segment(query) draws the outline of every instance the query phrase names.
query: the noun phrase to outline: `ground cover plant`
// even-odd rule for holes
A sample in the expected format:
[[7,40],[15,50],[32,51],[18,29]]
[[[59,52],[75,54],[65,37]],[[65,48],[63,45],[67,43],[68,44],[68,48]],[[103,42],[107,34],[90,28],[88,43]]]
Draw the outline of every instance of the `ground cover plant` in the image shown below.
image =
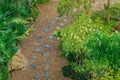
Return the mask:
[[47,0],[16,0],[18,1],[14,0],[0,0],[0,80],[8,80],[8,62],[12,60],[12,56],[17,52],[18,48],[19,48],[17,44],[18,44],[18,42],[22,40],[22,39],[26,37],[30,30],[29,28],[31,24],[30,25],[29,21],[34,20],[36,19],[39,13],[39,12],[36,8],[37,4],[40,3],[45,3],[49,1]]
[[[120,56],[119,57],[120,49],[120,33],[117,31],[112,31],[114,30],[116,25],[117,25],[117,21],[119,21],[119,11],[120,6],[119,5],[120,3],[117,3],[113,5],[107,4],[109,5],[105,7],[105,9],[98,12],[96,12],[91,15],[87,14],[79,13],[79,18],[77,15],[77,19],[76,19],[73,24],[67,26],[66,28],[55,31],[55,36],[59,38],[61,40],[60,44],[60,48],[62,52],[62,55],[68,60],[69,64],[68,66],[64,66],[62,69],[63,74],[67,77],[71,77],[72,80],[118,80],[120,79],[119,75],[120,71],[119,73],[120,64],[119,66]],[[60,8],[63,10],[67,9],[70,7],[66,8],[67,5]],[[63,13],[58,11],[61,14],[68,14],[69,12],[65,13],[67,12]],[[61,3],[57,6],[60,7]],[[71,0],[67,0],[69,1]]]

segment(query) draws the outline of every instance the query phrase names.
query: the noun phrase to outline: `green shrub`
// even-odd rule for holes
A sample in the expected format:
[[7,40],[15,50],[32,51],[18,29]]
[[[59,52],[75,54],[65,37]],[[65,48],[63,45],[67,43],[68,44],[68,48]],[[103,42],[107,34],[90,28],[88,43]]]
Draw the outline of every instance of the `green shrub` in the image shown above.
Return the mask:
[[[89,0],[60,0],[57,7],[57,12],[58,12],[60,16],[67,15],[72,15],[73,17],[80,15],[81,13],[84,14],[82,13],[87,14],[90,12],[91,4]],[[74,15],[75,15],[76,16],[74,16]]]
[[58,6],[57,7],[57,11],[61,17],[63,14],[69,14],[72,9],[72,2],[68,0],[64,1],[66,0],[60,0]]
[[[37,0],[16,0],[18,1],[14,0],[0,0],[0,80],[7,80],[8,78],[8,65],[7,65],[9,61],[10,61],[12,57],[17,51],[17,45],[18,41],[20,41],[27,35],[30,30],[28,29],[30,25],[28,25],[28,22],[24,20],[30,18],[34,18],[34,20],[36,19],[39,13],[39,12],[35,7],[38,2],[35,1]],[[45,0],[47,1],[49,0]]]
[[111,6],[111,7],[106,9],[106,8],[100,11],[94,12],[92,15],[92,19],[97,19],[95,18],[99,17],[104,20],[106,21],[115,20],[120,20],[120,3],[116,3],[112,5]]
[[120,55],[119,57],[120,49],[119,51],[120,47],[120,34],[117,32],[110,34],[110,35],[106,33],[96,31],[96,32],[93,33],[93,36],[89,37],[89,38],[86,42],[87,49],[88,51],[87,55],[89,56],[90,60],[96,63],[98,62],[99,63],[103,64],[105,63],[109,65],[109,67],[111,67],[113,69],[118,69],[120,66]]
[[20,36],[25,33],[25,32],[28,28],[27,23],[28,25],[28,22],[22,19],[16,18],[10,21],[11,22],[6,22],[6,23],[5,27],[9,29],[10,30],[11,29],[14,33],[15,31],[16,36]]
[[[72,78],[72,80],[86,80],[93,79],[95,77],[96,79],[94,80],[98,80],[97,78],[102,78],[104,74],[102,73],[104,72],[109,73],[108,70],[114,70],[112,67],[114,60],[113,61],[107,61],[105,64],[104,60],[103,63],[98,62],[100,61],[108,58],[105,58],[105,56],[103,57],[104,56],[100,57],[105,59],[98,59],[100,60],[98,61],[96,60],[94,58],[94,56],[90,55],[89,51],[93,51],[86,47],[85,42],[90,39],[95,39],[92,44],[90,41],[89,44],[91,44],[96,45],[94,50],[97,52],[98,52],[98,49],[100,53],[102,52],[100,50],[103,49],[103,53],[104,55],[105,54],[104,49],[105,48],[107,47],[109,52],[109,49],[113,49],[111,48],[118,45],[116,44],[120,43],[115,41],[118,40],[119,40],[119,36],[115,34],[111,34],[111,38],[107,38],[109,37],[106,35],[110,35],[107,33],[111,33],[112,28],[115,26],[116,22],[114,21],[109,21],[109,23],[107,23],[101,19],[99,19],[99,18],[93,21],[89,16],[84,15],[80,16],[78,20],[75,21],[72,25],[68,25],[66,28],[62,29],[59,30],[55,32],[55,36],[61,39],[60,46],[60,48],[64,57],[69,61],[69,66],[71,67],[65,67],[61,70],[63,70],[63,74],[68,77],[68,76]],[[98,31],[97,30],[101,31],[105,36],[101,34],[103,38],[98,41],[102,40],[101,41],[101,45],[102,44],[101,48],[99,49],[98,48],[99,43],[96,42],[96,40],[98,40],[99,35],[94,36],[94,38],[92,37],[94,32]],[[118,55],[119,54],[115,54],[118,48],[115,49],[115,51],[114,50],[111,52],[115,52],[112,54]],[[100,56],[96,56],[97,54],[95,56],[96,58],[96,59]],[[68,72],[72,72],[67,74],[67,70],[69,70]],[[119,64],[119,61],[118,62],[114,62],[118,64]],[[109,44],[109,46],[106,46],[106,44]],[[118,69],[118,66],[115,70],[117,73],[116,69]],[[111,41],[111,44],[108,43]],[[117,59],[118,60],[119,60],[119,56]],[[111,65],[109,65],[109,62],[110,62]],[[115,37],[113,40],[113,36]],[[102,42],[103,40],[103,44]],[[114,57],[113,59],[115,59]],[[114,40],[115,39],[117,40]],[[72,74],[73,73],[75,74]],[[72,75],[74,76],[71,76]]]

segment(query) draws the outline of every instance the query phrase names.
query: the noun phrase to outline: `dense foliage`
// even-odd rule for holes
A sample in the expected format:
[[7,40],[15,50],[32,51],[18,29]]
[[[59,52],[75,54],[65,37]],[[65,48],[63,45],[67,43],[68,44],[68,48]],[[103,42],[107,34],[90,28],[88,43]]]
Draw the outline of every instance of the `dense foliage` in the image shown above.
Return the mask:
[[[116,31],[112,32],[115,27],[117,23],[115,22],[119,20],[119,10],[120,6],[119,5],[120,3],[116,3],[108,8],[105,8],[104,10],[97,12],[93,13],[93,15],[83,15],[81,12],[79,18],[72,24],[67,26],[66,28],[55,31],[55,36],[61,39],[60,46],[62,53],[63,56],[68,60],[69,64],[68,66],[64,66],[62,69],[64,76],[73,78],[71,79],[74,80],[119,80],[120,78],[120,69],[119,71],[120,65],[120,54],[119,56],[120,50],[120,33]],[[106,11],[107,11],[109,12],[106,13]],[[102,12],[104,12],[105,10],[105,13]],[[100,14],[95,14],[98,13]]]
[[18,1],[14,0],[0,0],[0,80],[7,80],[8,78],[8,66],[7,68],[8,63],[12,58],[12,56],[16,53],[18,49],[17,45],[19,41],[20,41],[29,33],[30,29],[28,29],[30,25],[31,24],[27,21],[30,20],[28,21],[34,20],[36,19],[39,13],[39,10],[36,9],[37,4],[40,3],[45,3],[49,1],[50,0],[16,0]]
[[113,20],[118,20],[116,21],[120,20],[120,3],[115,3],[113,6],[112,4],[110,8],[106,8],[103,10],[96,12],[92,14],[92,19],[96,19],[94,18],[98,17],[104,20],[108,21]]
[[58,5],[57,10],[60,16],[65,15],[63,14],[72,15],[79,15],[81,13],[87,13],[88,14],[90,12],[91,4],[90,0],[60,0]]

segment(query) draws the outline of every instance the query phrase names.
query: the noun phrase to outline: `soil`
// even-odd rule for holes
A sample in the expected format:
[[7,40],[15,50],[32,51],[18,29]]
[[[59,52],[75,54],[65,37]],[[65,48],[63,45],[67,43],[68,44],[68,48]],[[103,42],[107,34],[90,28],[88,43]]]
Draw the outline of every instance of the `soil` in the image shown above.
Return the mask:
[[[66,62],[65,58],[61,57],[60,54],[59,44],[59,40],[55,39],[48,39],[48,36],[52,35],[59,23],[63,22],[63,20],[57,21],[56,22],[49,30],[50,31],[46,33],[42,30],[45,29],[51,21],[53,21],[58,15],[56,9],[56,5],[57,7],[58,0],[50,0],[50,2],[46,4],[42,4],[38,5],[39,11],[40,9],[40,14],[38,18],[34,24],[33,27],[34,31],[31,33],[30,34],[27,39],[26,39],[20,44],[21,46],[21,51],[22,53],[26,58],[28,62],[28,68],[24,70],[13,71],[12,74],[12,80],[72,80],[69,78],[67,78],[62,75],[62,73],[61,68],[65,65],[67,65],[67,60]],[[48,60],[50,61],[48,70],[44,68],[45,65],[44,60]],[[48,51],[50,54],[46,56],[43,56],[41,52]],[[36,47],[40,49],[41,50],[37,53],[34,53],[33,51]],[[45,45],[47,44],[51,46],[52,47],[47,49],[42,47]],[[34,74],[38,74],[40,78],[38,79],[34,79]],[[45,72],[48,72],[49,74],[48,78],[45,78],[44,75]],[[37,64],[36,69],[34,69],[30,66],[33,64]],[[36,39],[37,36],[41,36],[42,38],[39,40]],[[39,46],[35,46],[35,43],[39,43],[40,44]],[[32,57],[37,57],[34,61],[32,58]]]

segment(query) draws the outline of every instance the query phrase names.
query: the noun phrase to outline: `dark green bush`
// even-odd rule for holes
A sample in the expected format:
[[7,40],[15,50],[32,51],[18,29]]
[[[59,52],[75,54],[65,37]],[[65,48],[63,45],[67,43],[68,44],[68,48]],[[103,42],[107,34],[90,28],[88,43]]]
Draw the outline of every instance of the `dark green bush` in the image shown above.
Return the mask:
[[[87,73],[80,73],[76,72],[70,68],[72,67],[70,66],[64,66],[62,69],[63,74],[65,77],[69,77],[73,80],[86,80],[91,79],[91,74]],[[88,75],[89,75],[89,76],[88,77]]]
[[115,32],[109,35],[109,34],[101,32],[96,31],[96,32],[93,33],[93,36],[89,37],[89,38],[86,42],[87,49],[88,51],[87,55],[89,55],[90,60],[96,63],[98,62],[99,63],[103,64],[105,63],[109,65],[109,67],[111,67],[113,69],[118,69],[120,66],[120,62],[119,58],[120,60],[120,54],[119,56],[120,50],[119,51],[120,47],[120,34],[117,32]]
[[47,2],[49,0],[41,0],[43,1],[39,0],[0,0],[0,80],[8,80],[8,65],[7,65],[10,60],[11,60],[12,56],[16,53],[17,49],[18,40],[19,41],[20,41],[27,35],[29,31],[28,29],[30,25],[28,25],[29,23],[25,20],[31,18],[35,20],[37,17],[39,13],[39,11],[35,8],[39,1],[43,2]]

